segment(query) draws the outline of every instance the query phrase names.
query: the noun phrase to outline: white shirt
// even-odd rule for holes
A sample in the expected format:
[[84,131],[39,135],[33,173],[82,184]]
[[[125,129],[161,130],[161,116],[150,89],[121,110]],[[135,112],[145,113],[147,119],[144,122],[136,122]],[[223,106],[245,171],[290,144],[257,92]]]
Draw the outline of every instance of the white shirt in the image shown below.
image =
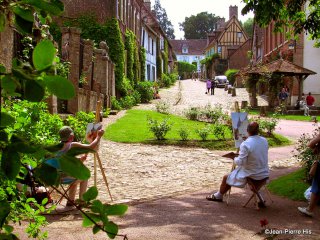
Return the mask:
[[234,163],[239,166],[235,170],[231,172],[227,180],[227,184],[231,186],[242,187],[246,184],[246,176],[256,180],[261,180],[269,176],[268,157],[268,143],[266,139],[257,135],[248,137],[248,139],[241,144],[240,149],[239,156],[235,158]]

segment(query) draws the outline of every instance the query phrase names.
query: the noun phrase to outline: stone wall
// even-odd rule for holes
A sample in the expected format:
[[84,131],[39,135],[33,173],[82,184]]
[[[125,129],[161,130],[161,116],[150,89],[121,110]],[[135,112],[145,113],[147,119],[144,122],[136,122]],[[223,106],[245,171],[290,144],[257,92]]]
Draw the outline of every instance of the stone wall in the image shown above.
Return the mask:
[[[71,113],[75,113],[79,111],[95,111],[96,103],[99,99],[104,103],[103,106],[109,108],[111,107],[111,96],[115,96],[115,84],[114,65],[108,56],[108,48],[106,42],[101,42],[98,49],[94,49],[94,45],[92,41],[88,40],[80,40],[80,33],[79,29],[73,28],[62,28],[62,52],[63,60],[71,63],[70,68],[69,79],[73,84],[76,90],[76,97],[73,99],[68,101],[67,111]],[[80,84],[80,77],[82,81]]]

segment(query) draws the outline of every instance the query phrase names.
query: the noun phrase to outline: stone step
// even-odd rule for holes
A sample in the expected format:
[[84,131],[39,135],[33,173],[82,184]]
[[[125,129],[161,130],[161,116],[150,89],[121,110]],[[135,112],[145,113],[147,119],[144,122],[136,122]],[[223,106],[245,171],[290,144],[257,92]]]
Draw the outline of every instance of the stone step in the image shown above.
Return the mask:
[[[287,114],[290,115],[304,115],[304,110],[287,110]],[[312,116],[319,116],[320,114],[320,110],[309,110],[309,115]]]

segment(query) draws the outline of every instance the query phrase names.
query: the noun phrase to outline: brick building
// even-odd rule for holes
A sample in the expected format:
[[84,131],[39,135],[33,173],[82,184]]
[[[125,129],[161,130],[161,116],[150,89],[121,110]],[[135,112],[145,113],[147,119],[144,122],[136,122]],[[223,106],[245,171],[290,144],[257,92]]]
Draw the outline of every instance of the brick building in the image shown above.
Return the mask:
[[[254,28],[252,52],[253,52],[253,57],[252,62],[253,66],[261,63],[263,64],[268,63],[280,58],[284,59],[304,68],[309,69],[315,72],[319,72],[320,68],[320,61],[319,59],[320,49],[313,47],[315,41],[311,41],[305,33],[300,34],[296,40],[286,38],[287,27],[282,33],[274,33],[274,22],[272,22],[265,28],[261,28],[256,25]],[[302,90],[305,94],[311,92],[316,98],[316,104],[320,106],[320,85],[318,82],[319,78],[319,74],[311,75],[305,80],[303,82]],[[298,97],[300,87],[297,80],[293,77],[288,77],[283,79],[283,85],[289,86],[290,94],[290,104],[294,105]],[[259,91],[263,94],[263,89]]]
[[[96,15],[100,23],[104,23],[107,19],[114,18],[118,20],[121,31],[123,35],[123,40],[125,37],[125,33],[127,29],[131,30],[136,36],[137,44],[144,47],[147,51],[146,74],[148,80],[154,80],[158,78],[155,65],[156,65],[155,61],[156,57],[155,45],[158,40],[163,43],[164,40],[168,40],[156,19],[151,10],[151,4],[150,0],[62,0],[65,5],[65,11],[63,15],[64,18],[75,18],[84,14],[91,14]],[[169,69],[173,69],[175,56],[171,44],[168,44],[169,58]]]

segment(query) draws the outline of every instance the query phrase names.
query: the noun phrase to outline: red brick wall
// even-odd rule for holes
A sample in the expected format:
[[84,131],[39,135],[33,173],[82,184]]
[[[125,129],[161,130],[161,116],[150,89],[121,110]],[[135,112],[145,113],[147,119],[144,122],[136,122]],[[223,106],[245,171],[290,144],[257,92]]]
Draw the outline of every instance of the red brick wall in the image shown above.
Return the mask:
[[[67,0],[63,0],[65,7],[65,11],[63,16],[67,18],[75,18],[81,15],[91,13],[97,16],[99,22],[104,24],[106,20],[114,17],[121,16],[118,17],[120,28],[123,34],[125,34],[126,29],[132,30],[136,35],[138,43],[140,42],[141,20],[141,12],[140,5],[142,4],[140,0],[124,0],[120,1],[114,0],[73,0],[71,1]],[[122,4],[117,6],[118,2]]]
[[232,54],[229,58],[229,69],[240,69],[245,67],[248,66],[249,62],[250,62],[247,56],[247,53],[250,49],[251,51],[251,39],[248,39],[245,43],[238,48],[237,51]]
[[63,4],[64,2],[65,10],[63,16],[73,18],[77,17],[80,15],[84,14],[93,13],[97,16],[99,21],[103,24],[105,22],[107,18],[115,17],[116,15],[116,0],[71,0],[73,1],[66,0],[62,0]]

